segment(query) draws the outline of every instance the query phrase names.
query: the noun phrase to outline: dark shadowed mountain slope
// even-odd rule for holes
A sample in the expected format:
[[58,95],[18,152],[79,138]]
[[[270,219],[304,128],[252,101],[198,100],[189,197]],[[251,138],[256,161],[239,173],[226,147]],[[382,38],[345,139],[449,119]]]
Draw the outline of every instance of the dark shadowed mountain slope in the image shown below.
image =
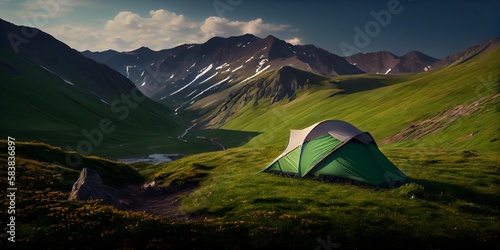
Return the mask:
[[396,74],[417,73],[427,71],[431,68],[438,59],[433,58],[417,51],[412,51],[400,57],[393,54],[387,51],[381,51],[383,52],[363,53],[359,53],[346,58],[348,61],[357,66],[364,71],[371,74]]
[[500,45],[500,38],[494,38],[488,40],[484,42],[471,47],[465,49],[459,52],[446,57],[436,62],[434,66],[437,68],[443,68],[448,66],[462,63],[472,58],[490,50],[491,49],[498,48]]
[[433,66],[438,60],[438,59],[428,56],[420,52],[416,51],[411,51],[401,57],[398,64],[390,71],[396,74],[397,73],[417,73],[426,71],[430,70]]
[[216,127],[222,125],[230,119],[237,112],[250,103],[254,106],[261,104],[268,106],[283,100],[287,102],[293,101],[300,92],[311,90],[316,87],[320,87],[321,83],[329,78],[310,72],[301,70],[288,66],[283,66],[280,69],[266,73],[259,77],[251,80],[246,84],[236,85],[223,91],[219,94],[212,95],[205,98],[193,105],[193,110],[203,110],[203,106],[212,106],[212,112],[211,112],[199,119],[199,123],[204,125]]
[[[172,117],[172,112],[166,107],[152,101],[143,95],[130,80],[108,67],[83,56],[78,52],[40,30],[19,26],[0,20],[0,91],[2,95],[0,108],[2,113],[0,128],[3,137],[12,136],[19,140],[39,140],[62,146],[70,145],[74,150],[83,149],[92,153],[101,153],[112,155],[126,142],[133,143],[154,138],[164,138],[160,144],[171,145],[183,143],[175,139],[182,131],[185,126],[182,120],[177,120]],[[37,33],[18,46],[16,51],[13,47],[9,38],[23,35],[23,30]],[[140,149],[134,154],[140,154],[149,151]]]
[[380,51],[382,52],[360,53],[347,57],[346,58],[350,63],[356,66],[366,72],[371,74],[384,73],[393,68],[399,63],[399,57],[387,51]]

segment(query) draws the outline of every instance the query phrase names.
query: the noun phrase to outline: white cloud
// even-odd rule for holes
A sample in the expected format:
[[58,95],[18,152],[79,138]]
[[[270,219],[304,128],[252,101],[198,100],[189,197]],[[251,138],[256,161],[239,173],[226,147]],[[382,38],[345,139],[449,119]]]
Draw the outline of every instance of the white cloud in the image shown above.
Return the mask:
[[68,25],[62,25],[46,29],[50,33],[59,39],[78,50],[82,50],[89,49],[95,51],[114,49],[120,51],[126,51],[135,49],[142,46],[146,46],[156,50],[168,48],[187,43],[202,43],[214,36],[230,36],[241,35],[249,33],[259,36],[263,36],[289,30],[291,26],[280,24],[270,24],[266,23],[260,18],[248,21],[233,21],[225,18],[217,17],[208,17],[202,22],[195,22],[190,20],[186,16],[162,9],[150,11],[149,16],[143,17],[135,13],[128,11],[123,11],[119,13],[111,20],[105,21],[105,26],[97,30],[89,27],[84,27]]
[[290,27],[289,25],[281,25],[267,24],[263,22],[263,19],[259,18],[247,22],[239,21],[231,21],[225,18],[217,17],[208,17],[201,26],[200,29],[204,38],[209,38],[215,36],[224,36],[248,34],[260,35],[283,31]]
[[285,40],[286,42],[291,44],[294,45],[301,45],[302,43],[301,39],[296,37],[293,38]]

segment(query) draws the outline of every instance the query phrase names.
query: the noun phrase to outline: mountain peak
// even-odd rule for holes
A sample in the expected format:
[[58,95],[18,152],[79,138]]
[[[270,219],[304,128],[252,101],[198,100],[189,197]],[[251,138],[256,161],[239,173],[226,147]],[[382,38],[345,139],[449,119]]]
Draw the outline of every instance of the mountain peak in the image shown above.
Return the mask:
[[241,36],[239,37],[244,38],[258,38],[254,35],[249,33],[247,33]]
[[413,50],[406,53],[406,54],[401,57],[405,57],[410,56],[422,57],[426,57],[434,59],[437,59],[435,58],[434,58],[423,53],[423,52]]
[[156,52],[147,47],[143,46],[141,46],[141,47],[131,51],[127,52],[124,53],[133,54],[149,53]]
[[410,58],[418,58],[419,60],[430,61],[435,61],[439,60],[435,58],[427,55],[419,51],[409,51],[409,52],[402,56],[401,57],[402,60],[407,60]]
[[205,43],[209,44],[212,43],[216,43],[220,41],[225,40],[225,38],[217,36],[215,36],[211,38]]
[[264,40],[281,40],[276,37],[272,35],[268,35],[265,39],[264,37]]
[[238,36],[232,36],[227,39],[230,40],[235,40],[241,42],[251,42],[259,39],[259,40],[261,39],[252,34],[247,33],[247,34],[242,35]]
[[396,73],[416,73],[429,70],[438,60],[438,59],[429,56],[421,52],[417,51],[410,51],[401,57],[399,62],[397,66],[391,70]]

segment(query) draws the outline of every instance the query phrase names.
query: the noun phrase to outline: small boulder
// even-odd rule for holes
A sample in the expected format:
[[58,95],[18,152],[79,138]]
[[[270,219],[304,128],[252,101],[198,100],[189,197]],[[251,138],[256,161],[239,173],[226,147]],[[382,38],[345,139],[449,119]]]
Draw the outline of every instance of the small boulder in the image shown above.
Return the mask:
[[106,190],[110,189],[104,185],[98,171],[90,168],[83,168],[80,174],[78,180],[74,184],[68,200],[78,200],[82,201],[91,200],[101,200],[105,203],[110,205],[117,206],[120,204],[117,199],[116,199]]

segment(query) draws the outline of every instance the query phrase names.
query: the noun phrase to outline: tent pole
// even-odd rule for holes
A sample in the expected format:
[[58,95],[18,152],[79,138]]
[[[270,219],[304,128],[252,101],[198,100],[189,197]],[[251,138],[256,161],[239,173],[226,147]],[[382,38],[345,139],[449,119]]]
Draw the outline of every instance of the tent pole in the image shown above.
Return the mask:
[[281,174],[281,176],[284,176],[281,166],[279,162],[280,161],[277,161]]

